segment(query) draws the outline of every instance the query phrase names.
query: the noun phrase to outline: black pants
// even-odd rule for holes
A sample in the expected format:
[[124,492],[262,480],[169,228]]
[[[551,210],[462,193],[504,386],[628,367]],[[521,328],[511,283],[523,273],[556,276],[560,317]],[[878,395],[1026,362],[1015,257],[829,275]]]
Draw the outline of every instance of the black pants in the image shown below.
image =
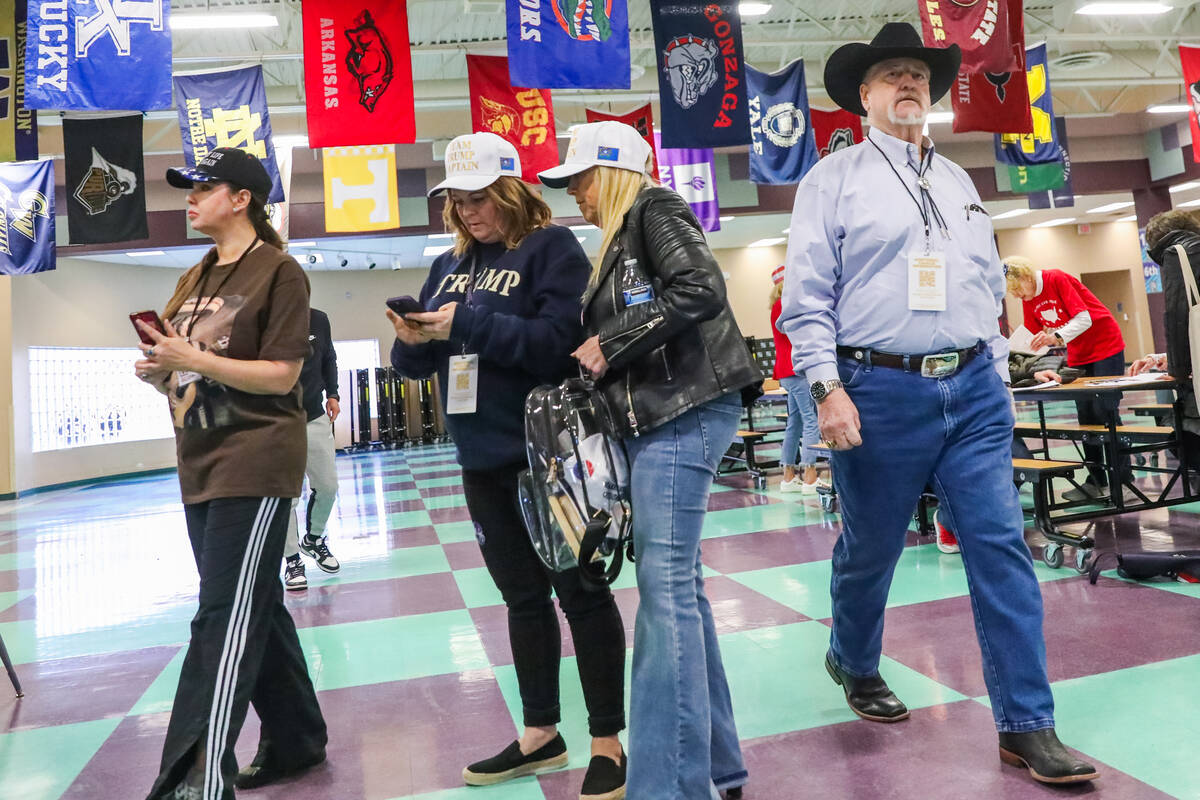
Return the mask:
[[620,615],[610,590],[590,591],[580,581],[578,569],[552,573],[543,565],[533,548],[521,518],[517,490],[518,473],[526,466],[522,463],[494,470],[462,470],[465,498],[476,529],[485,563],[507,606],[510,642],[523,706],[524,724],[530,727],[552,726],[560,722],[559,679],[561,652],[560,629],[550,596],[552,587],[570,626],[592,737],[613,736],[625,727],[624,708],[625,634]]
[[283,604],[283,589],[278,573],[290,511],[288,498],[226,498],[184,506],[188,531],[200,576],[199,607],[191,623],[191,637],[184,661],[165,740],[160,773],[148,798],[167,798],[193,765],[198,748],[204,752],[205,800],[233,800],[233,780],[238,768],[233,750],[251,701],[262,722],[262,741],[287,743],[272,752],[272,762],[281,766],[303,762],[323,750],[327,740],[326,729],[292,619]]
[[[1075,401],[1078,419],[1081,424],[1092,424],[1107,425],[1111,418],[1117,425],[1121,424],[1118,411],[1121,394],[1114,393],[1095,398]],[[1081,365],[1077,368],[1083,371],[1085,376],[1115,376],[1124,374],[1125,368],[1124,350],[1113,355],[1089,364]],[[1085,459],[1093,464],[1088,466],[1089,478],[1097,486],[1105,486],[1109,481],[1104,467],[1094,465],[1106,462],[1105,447],[1097,444],[1083,444]],[[1128,472],[1128,458],[1123,471]]]

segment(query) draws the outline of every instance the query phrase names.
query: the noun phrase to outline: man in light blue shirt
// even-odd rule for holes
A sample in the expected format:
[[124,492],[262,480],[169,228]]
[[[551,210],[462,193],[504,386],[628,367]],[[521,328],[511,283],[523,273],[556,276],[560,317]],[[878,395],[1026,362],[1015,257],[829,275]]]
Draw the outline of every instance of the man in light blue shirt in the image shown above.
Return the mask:
[[825,67],[825,89],[841,107],[867,117],[871,129],[865,141],[820,160],[798,187],[792,220],[779,328],[792,340],[794,368],[806,374],[817,402],[821,434],[832,451],[833,474],[843,513],[842,531],[833,553],[833,625],[826,667],[856,715],[877,722],[897,722],[910,713],[878,674],[887,594],[917,496],[931,483],[940,499],[940,511],[959,538],[1003,762],[1026,767],[1035,780],[1069,784],[1098,777],[1094,768],[1071,755],[1054,734],[1053,700],[1046,674],[1041,603],[1011,469],[1012,411],[1007,389],[1007,347],[997,323],[1005,283],[990,220],[966,172],[937,153],[922,129],[931,102],[943,96],[957,77],[960,48],[926,49],[910,24],[888,22],[870,44],[844,45],[831,56]]

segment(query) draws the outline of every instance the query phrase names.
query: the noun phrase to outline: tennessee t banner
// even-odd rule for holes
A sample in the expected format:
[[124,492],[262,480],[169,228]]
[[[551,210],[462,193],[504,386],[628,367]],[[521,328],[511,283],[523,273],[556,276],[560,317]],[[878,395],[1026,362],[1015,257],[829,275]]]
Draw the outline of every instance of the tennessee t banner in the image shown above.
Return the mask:
[[503,57],[467,55],[467,60],[473,131],[495,133],[510,141],[518,151],[523,169],[523,178],[527,183],[538,184],[537,173],[559,164],[551,94],[549,90],[513,87],[509,79],[508,59]]
[[1198,116],[1200,112],[1200,45],[1181,44],[1179,49],[1184,82],[1187,87],[1190,107],[1189,120],[1191,129],[1193,156],[1195,162],[1200,162],[1200,120]]
[[33,273],[55,269],[55,213],[54,172],[52,159],[29,162],[0,164],[0,274],[12,275]]
[[631,88],[629,37],[626,0],[507,0],[507,38],[510,78],[513,85],[547,88]]
[[310,148],[350,145],[415,142],[415,124],[412,73],[406,1],[402,0],[363,0],[354,4],[336,0],[305,0],[302,4],[307,126]]
[[750,140],[740,19],[737,2],[686,2],[682,0],[650,0],[658,66],[663,144],[669,148],[713,147],[748,144]]
[[1056,135],[1050,83],[1049,79],[1046,47],[1044,43],[1026,50],[1026,74],[1032,124],[1032,133],[1006,132],[993,137],[997,162],[1015,166],[1027,166],[1060,161],[1060,148]]
[[149,110],[167,108],[171,106],[171,37],[169,25],[169,0],[28,0],[28,47],[26,51],[26,98],[30,109],[106,109]]
[[952,44],[958,44],[962,50],[962,72],[1009,72],[1019,68],[1012,49],[1010,13],[1023,14],[1021,0],[1014,3],[1009,0],[918,0],[924,43],[929,47],[947,47]]
[[193,165],[212,150],[221,147],[231,147],[243,150],[258,157],[272,179],[272,190],[268,199],[272,204],[285,199],[271,139],[271,128],[261,66],[210,72],[175,75],[174,79],[177,97],[184,156],[188,165]]
[[374,231],[399,227],[397,180],[394,144],[361,147],[331,148],[323,151],[323,166],[325,193],[325,227],[327,232]]
[[652,176],[655,180],[659,180],[659,175],[657,155],[653,133],[653,122],[652,107],[649,103],[624,115],[613,115],[600,112],[589,109],[585,109],[587,123],[612,120],[629,125],[637,130],[650,146],[653,164]]
[[662,183],[677,192],[689,205],[706,232],[720,230],[720,212],[716,189],[714,155],[711,149],[662,148],[660,134],[655,133],[654,137]]
[[63,120],[66,203],[71,244],[123,242],[148,238],[143,167],[143,120],[140,114],[119,117]]
[[752,67],[746,66],[751,144],[749,154],[749,172],[751,181],[762,184],[796,184],[819,159],[808,117],[809,111],[803,61],[798,59],[775,74],[762,73]]
[[38,155],[36,113],[26,106],[25,87],[25,53],[27,29],[24,0],[17,0],[15,14],[0,12],[0,162],[35,160]]
[[862,122],[859,116],[843,109],[828,111],[812,108],[810,112],[815,147],[822,158],[833,152],[863,141]]

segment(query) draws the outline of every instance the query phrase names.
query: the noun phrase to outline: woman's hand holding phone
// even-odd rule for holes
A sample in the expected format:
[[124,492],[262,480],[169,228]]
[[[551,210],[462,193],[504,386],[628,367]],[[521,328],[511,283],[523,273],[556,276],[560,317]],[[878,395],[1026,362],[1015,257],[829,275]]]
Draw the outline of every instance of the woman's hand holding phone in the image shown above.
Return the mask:
[[410,321],[388,308],[386,312],[386,316],[392,324],[398,340],[407,345],[413,346],[425,343],[431,339],[422,333],[422,326],[414,321]]
[[144,341],[138,345],[146,357],[135,363],[135,370],[140,374],[169,373],[175,371],[199,371],[197,363],[200,352],[184,338],[179,336],[169,321],[163,321],[164,332],[160,332],[139,318],[134,324],[151,340],[149,344]]

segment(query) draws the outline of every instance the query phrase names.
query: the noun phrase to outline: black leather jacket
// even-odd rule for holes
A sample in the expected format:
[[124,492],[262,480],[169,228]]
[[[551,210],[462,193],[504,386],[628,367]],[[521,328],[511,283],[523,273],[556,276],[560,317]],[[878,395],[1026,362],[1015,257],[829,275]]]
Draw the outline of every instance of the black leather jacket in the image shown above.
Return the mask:
[[[610,367],[599,385],[612,409],[620,435],[639,435],[715,398],[741,389],[745,404],[761,394],[762,375],[751,356],[727,302],[723,273],[708,247],[694,214],[678,194],[662,187],[644,188],[627,214],[623,228],[603,256],[599,277],[583,297],[583,318],[589,335],[598,334],[600,348]],[[620,281],[630,259],[636,259],[653,287],[654,299],[626,307]]]
[[1166,340],[1166,351],[1169,374],[1178,378],[1186,378],[1192,374],[1192,368],[1188,331],[1189,304],[1176,245],[1183,245],[1194,275],[1200,274],[1200,235],[1184,230],[1172,230],[1164,235],[1148,253],[1161,267],[1160,271],[1165,309],[1164,329]]

